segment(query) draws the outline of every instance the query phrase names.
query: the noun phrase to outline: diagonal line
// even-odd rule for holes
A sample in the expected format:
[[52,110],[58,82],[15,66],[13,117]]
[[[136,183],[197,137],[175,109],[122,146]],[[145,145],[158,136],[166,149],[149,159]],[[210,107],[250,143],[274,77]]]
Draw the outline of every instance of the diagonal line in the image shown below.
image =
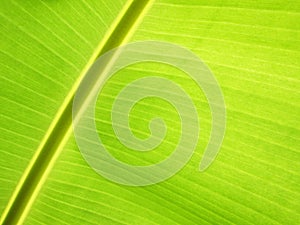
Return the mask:
[[154,0],[128,0],[118,16],[94,52],[92,56],[72,88],[51,124],[41,143],[19,182],[11,198],[10,199],[0,220],[0,224],[22,224],[24,221],[30,209],[57,159],[70,136],[72,131],[72,106],[73,98],[80,83],[87,72],[99,55],[101,55],[109,50],[127,42],[136,29],[137,26],[143,18],[148,9],[150,8]]

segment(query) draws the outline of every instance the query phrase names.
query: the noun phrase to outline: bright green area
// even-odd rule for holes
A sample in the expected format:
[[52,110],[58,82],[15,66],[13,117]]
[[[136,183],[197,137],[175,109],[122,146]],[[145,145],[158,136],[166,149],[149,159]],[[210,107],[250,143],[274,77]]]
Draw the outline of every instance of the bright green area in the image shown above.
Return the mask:
[[[162,76],[178,83],[191,95],[197,107],[201,124],[200,140],[196,152],[187,166],[172,178],[162,183],[146,187],[126,187],[109,182],[94,172],[82,158],[73,137],[63,150],[24,224],[226,224],[300,224],[300,156],[299,152],[300,128],[299,116],[300,112],[300,3],[296,1],[269,0],[257,1],[230,1],[212,0],[208,1],[156,0],[131,40],[162,40],[176,43],[189,48],[208,64],[222,87],[227,107],[227,127],[225,139],[218,157],[208,170],[202,173],[198,171],[200,160],[208,140],[210,128],[210,113],[205,97],[193,82],[183,73],[173,68],[156,64],[146,65],[136,65],[119,72],[107,85],[98,100],[97,115],[97,128],[105,144],[116,157],[126,162],[144,165],[159,161],[170,154],[179,134],[180,125],[176,111],[164,101],[152,98],[146,99],[137,105],[130,116],[132,128],[138,137],[147,137],[147,120],[153,116],[161,115],[171,127],[164,143],[151,153],[136,153],[121,146],[113,135],[109,112],[114,97],[119,90],[133,79],[149,75]],[[112,1],[46,1],[16,1],[12,3],[0,3],[1,32],[1,109],[0,206],[2,211],[39,143],[66,95],[95,48],[125,3]]]

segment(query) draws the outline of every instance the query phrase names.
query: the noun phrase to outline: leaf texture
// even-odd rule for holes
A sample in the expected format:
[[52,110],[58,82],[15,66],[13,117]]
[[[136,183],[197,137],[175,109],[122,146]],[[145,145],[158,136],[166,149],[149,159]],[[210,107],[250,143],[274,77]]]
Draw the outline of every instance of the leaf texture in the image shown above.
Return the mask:
[[[176,112],[168,103],[155,98],[145,99],[137,104],[130,115],[131,129],[136,136],[143,138],[149,136],[148,120],[158,115],[164,118],[169,129],[163,144],[153,151],[145,154],[134,152],[119,143],[111,127],[110,111],[115,97],[125,85],[138,78],[149,76],[159,76],[172,80],[184,88],[196,104],[201,125],[200,140],[196,151],[189,163],[176,175],[164,182],[146,187],[126,187],[106,180],[94,172],[83,159],[72,135],[62,150],[24,221],[27,224],[299,224],[300,214],[300,163],[299,145],[300,135],[299,115],[300,111],[300,51],[300,4],[296,1],[269,0],[259,1],[230,1],[212,0],[206,1],[156,0],[149,11],[137,19],[142,22],[129,41],[160,40],[176,43],[192,50],[209,66],[219,82],[225,97],[227,116],[226,134],[219,156],[207,171],[200,173],[198,166],[209,137],[211,118],[207,100],[201,91],[186,74],[169,66],[152,63],[131,66],[120,71],[108,82],[99,97],[96,112],[96,124],[103,143],[116,158],[132,164],[146,165],[160,161],[171,153],[179,136],[180,121]],[[60,1],[3,1],[1,9],[1,90],[1,118],[1,168],[0,205],[2,213],[18,182],[65,99],[83,70],[124,6],[125,1],[78,1],[74,2]]]

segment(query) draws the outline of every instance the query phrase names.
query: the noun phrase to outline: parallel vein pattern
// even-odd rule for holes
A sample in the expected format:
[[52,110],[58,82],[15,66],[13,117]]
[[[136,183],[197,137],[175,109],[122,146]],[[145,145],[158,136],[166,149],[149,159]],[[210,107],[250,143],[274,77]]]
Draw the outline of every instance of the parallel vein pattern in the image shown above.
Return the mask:
[[[211,167],[203,173],[198,173],[198,165],[209,136],[211,121],[210,112],[204,95],[186,75],[170,67],[159,65],[136,65],[121,71],[108,82],[100,96],[96,111],[96,122],[99,134],[105,145],[116,158],[132,164],[146,165],[162,160],[172,152],[177,141],[180,122],[176,113],[169,105],[156,99],[146,99],[138,103],[130,116],[132,132],[143,139],[148,136],[148,120],[158,115],[163,117],[168,126],[168,135],[161,146],[147,154],[136,153],[120,144],[111,127],[111,107],[115,97],[122,88],[131,81],[146,76],[158,76],[167,78],[181,85],[193,99],[197,106],[201,126],[200,139],[196,153],[186,167],[175,176],[160,184],[142,188],[125,187],[107,181],[94,172],[82,158],[73,138],[68,141],[54,165],[27,217],[24,224],[230,224],[299,224],[300,220],[300,156],[299,152],[300,128],[300,47],[300,1],[266,0],[261,1],[215,0],[156,0],[151,9],[143,18],[131,41],[146,40],[162,40],[179,44],[190,49],[208,64],[222,87],[227,107],[227,130],[221,152]],[[50,3],[40,2],[36,8],[26,1],[16,1],[12,3],[16,10],[9,13],[0,10],[1,28],[4,32],[5,42],[1,41],[1,82],[5,84],[1,91],[1,102],[9,107],[1,110],[1,124],[9,124],[1,127],[1,137],[0,178],[6,185],[1,185],[0,200],[5,205],[10,194],[42,137],[63,100],[97,44],[125,2],[92,0],[61,3]],[[110,36],[101,48],[103,52],[130,38],[124,36],[133,23],[131,13],[137,15],[135,7],[124,18],[122,29],[110,30]],[[45,10],[53,16],[40,20],[39,12]],[[22,40],[10,35],[11,30],[20,35]],[[33,28],[38,27],[45,32],[38,34]],[[42,83],[49,83],[49,87],[40,88]],[[65,115],[63,124],[71,123]],[[49,26],[51,20],[57,21],[53,27]],[[19,51],[14,51],[7,46],[14,46]],[[18,169],[15,162],[22,162]],[[64,7],[70,11],[64,13]],[[36,119],[28,119],[28,115]]]

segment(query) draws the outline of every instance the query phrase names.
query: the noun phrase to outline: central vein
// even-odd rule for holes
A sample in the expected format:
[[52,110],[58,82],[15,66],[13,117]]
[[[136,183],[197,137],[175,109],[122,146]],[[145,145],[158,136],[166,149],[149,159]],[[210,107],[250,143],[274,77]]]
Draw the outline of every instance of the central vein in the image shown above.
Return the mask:
[[77,89],[81,81],[95,60],[104,53],[127,42],[134,32],[137,26],[144,16],[146,12],[150,7],[154,0],[129,0],[126,4],[97,48],[82,72],[60,108],[30,163],[21,178],[0,220],[0,224],[22,224],[24,221],[30,209],[54,164],[61,151],[68,140],[72,132],[72,102]]

